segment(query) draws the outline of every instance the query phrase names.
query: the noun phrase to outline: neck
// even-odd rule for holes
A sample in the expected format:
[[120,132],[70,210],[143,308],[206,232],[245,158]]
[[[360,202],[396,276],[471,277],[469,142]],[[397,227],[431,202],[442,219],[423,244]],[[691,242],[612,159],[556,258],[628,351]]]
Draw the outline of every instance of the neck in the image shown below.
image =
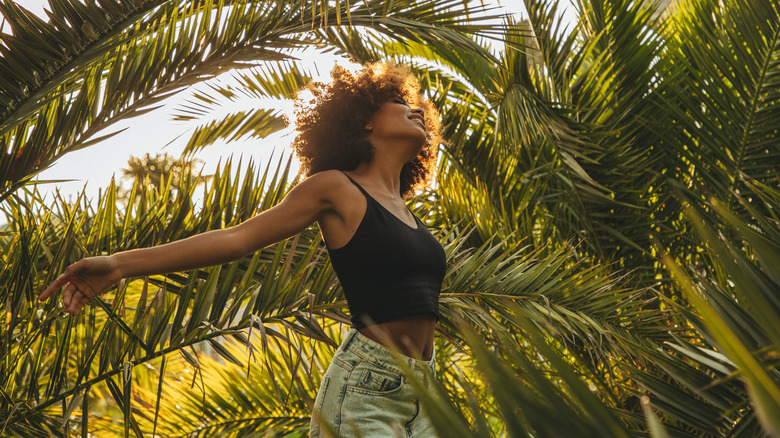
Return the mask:
[[370,181],[372,185],[381,190],[397,197],[400,193],[400,176],[403,164],[391,163],[374,157],[372,161],[368,163],[364,162],[359,165],[351,173]]
[[400,193],[400,176],[404,165],[415,158],[419,152],[421,146],[413,141],[404,141],[397,139],[388,140],[373,138],[368,138],[374,147],[373,159],[369,162],[361,163],[352,173],[360,177],[370,180],[372,185],[376,188],[397,197]]

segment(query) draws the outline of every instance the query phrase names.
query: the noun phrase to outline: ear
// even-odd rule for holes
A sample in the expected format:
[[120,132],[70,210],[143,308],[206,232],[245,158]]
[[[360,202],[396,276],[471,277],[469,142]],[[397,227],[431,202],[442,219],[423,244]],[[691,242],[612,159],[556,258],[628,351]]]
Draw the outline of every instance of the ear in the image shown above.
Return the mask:
[[373,131],[373,127],[371,123],[369,122],[364,126],[364,130],[369,132]]

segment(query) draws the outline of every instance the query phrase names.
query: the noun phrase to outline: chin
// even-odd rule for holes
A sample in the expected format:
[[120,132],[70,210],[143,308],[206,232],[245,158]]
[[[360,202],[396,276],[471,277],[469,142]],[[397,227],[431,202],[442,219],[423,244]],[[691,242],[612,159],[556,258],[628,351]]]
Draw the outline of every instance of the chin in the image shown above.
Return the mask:
[[416,137],[416,139],[419,143],[418,146],[418,150],[422,150],[428,140],[428,135],[427,133],[423,131],[419,137]]

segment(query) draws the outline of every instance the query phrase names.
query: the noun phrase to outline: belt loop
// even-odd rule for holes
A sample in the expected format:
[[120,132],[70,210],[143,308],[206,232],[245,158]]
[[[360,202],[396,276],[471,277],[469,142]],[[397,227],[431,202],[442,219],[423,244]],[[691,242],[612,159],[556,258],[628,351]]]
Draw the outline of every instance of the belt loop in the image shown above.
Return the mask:
[[356,332],[357,334],[357,329],[351,328],[348,333],[347,335],[342,342],[342,349],[345,350],[347,349],[349,343],[354,339]]

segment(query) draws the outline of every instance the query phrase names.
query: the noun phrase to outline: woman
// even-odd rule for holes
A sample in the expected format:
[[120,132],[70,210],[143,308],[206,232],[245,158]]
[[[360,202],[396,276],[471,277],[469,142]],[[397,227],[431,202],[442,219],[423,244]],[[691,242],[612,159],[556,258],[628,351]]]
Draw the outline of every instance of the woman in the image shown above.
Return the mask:
[[405,436],[434,436],[432,427],[390,350],[399,352],[410,369],[427,385],[434,376],[434,329],[438,314],[438,296],[445,270],[445,254],[440,244],[406,206],[403,198],[426,182],[434,164],[440,126],[436,109],[419,95],[419,85],[407,67],[389,63],[368,64],[358,73],[335,67],[330,84],[314,83],[296,101],[295,121],[298,135],[292,144],[309,178],[294,187],[280,204],[234,227],[208,232],[164,245],[84,259],[70,266],[39,296],[42,301],[63,286],[63,302],[69,313],[76,315],[86,303],[122,278],[168,273],[221,264],[235,260],[295,234],[317,221],[330,255],[331,262],[345,292],[352,317],[352,326],[325,374],[316,399],[312,419],[311,436],[324,435],[378,437]]

